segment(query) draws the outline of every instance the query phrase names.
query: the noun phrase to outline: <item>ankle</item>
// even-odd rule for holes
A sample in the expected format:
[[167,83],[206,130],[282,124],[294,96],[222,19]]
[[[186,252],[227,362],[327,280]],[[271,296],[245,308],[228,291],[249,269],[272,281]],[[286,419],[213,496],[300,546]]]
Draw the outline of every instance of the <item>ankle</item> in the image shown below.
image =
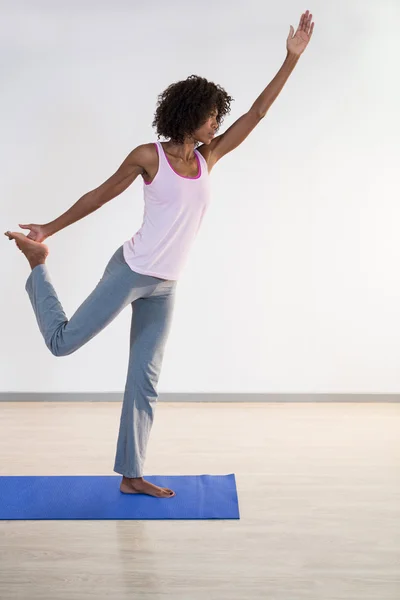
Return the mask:
[[31,260],[33,261],[29,261],[30,266],[32,270],[37,266],[41,265],[42,263],[43,265],[45,264],[45,260]]

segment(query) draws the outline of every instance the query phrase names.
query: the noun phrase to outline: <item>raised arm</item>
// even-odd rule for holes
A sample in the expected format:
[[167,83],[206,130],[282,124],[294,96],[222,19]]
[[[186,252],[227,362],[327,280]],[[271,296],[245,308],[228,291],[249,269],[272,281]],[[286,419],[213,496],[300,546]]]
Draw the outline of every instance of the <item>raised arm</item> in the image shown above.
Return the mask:
[[255,101],[248,112],[244,114],[238,119],[222,134],[214,138],[210,144],[204,148],[204,154],[207,154],[207,158],[209,165],[213,165],[226,154],[230,152],[237,147],[247,138],[250,133],[265,116],[270,107],[278,96],[308,44],[311,38],[314,27],[314,23],[311,24],[312,16],[308,10],[301,16],[298,29],[294,35],[294,28],[290,25],[290,32],[287,41],[287,56],[282,66],[274,78]]

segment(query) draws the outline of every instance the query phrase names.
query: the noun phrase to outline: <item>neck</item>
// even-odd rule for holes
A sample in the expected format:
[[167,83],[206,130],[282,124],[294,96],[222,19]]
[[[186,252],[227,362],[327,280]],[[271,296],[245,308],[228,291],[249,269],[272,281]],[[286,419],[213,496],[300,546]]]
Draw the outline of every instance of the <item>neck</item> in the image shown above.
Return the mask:
[[176,143],[171,140],[165,143],[165,146],[169,153],[185,162],[193,160],[194,155],[195,139],[189,139],[184,141],[184,143]]

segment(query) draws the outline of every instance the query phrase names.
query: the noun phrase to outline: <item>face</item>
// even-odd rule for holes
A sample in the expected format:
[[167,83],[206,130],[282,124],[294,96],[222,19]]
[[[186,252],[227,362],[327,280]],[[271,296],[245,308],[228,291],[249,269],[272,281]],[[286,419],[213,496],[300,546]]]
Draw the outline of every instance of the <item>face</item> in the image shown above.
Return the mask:
[[204,124],[194,132],[193,137],[198,141],[208,145],[212,141],[219,126],[217,120],[218,112],[215,108],[211,113]]

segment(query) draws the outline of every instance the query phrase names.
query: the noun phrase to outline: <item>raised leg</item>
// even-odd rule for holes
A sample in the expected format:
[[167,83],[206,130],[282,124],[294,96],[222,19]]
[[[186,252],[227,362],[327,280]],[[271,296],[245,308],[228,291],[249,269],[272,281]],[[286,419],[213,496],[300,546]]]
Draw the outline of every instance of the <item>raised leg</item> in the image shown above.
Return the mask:
[[74,352],[89,341],[102,330],[130,303],[143,295],[150,294],[160,280],[155,278],[133,272],[124,260],[121,246],[115,253],[110,260],[100,281],[93,291],[69,320],[65,313],[52,284],[46,264],[40,264],[33,269],[26,283],[26,288],[32,304],[40,330],[47,346],[55,356],[65,356]]

